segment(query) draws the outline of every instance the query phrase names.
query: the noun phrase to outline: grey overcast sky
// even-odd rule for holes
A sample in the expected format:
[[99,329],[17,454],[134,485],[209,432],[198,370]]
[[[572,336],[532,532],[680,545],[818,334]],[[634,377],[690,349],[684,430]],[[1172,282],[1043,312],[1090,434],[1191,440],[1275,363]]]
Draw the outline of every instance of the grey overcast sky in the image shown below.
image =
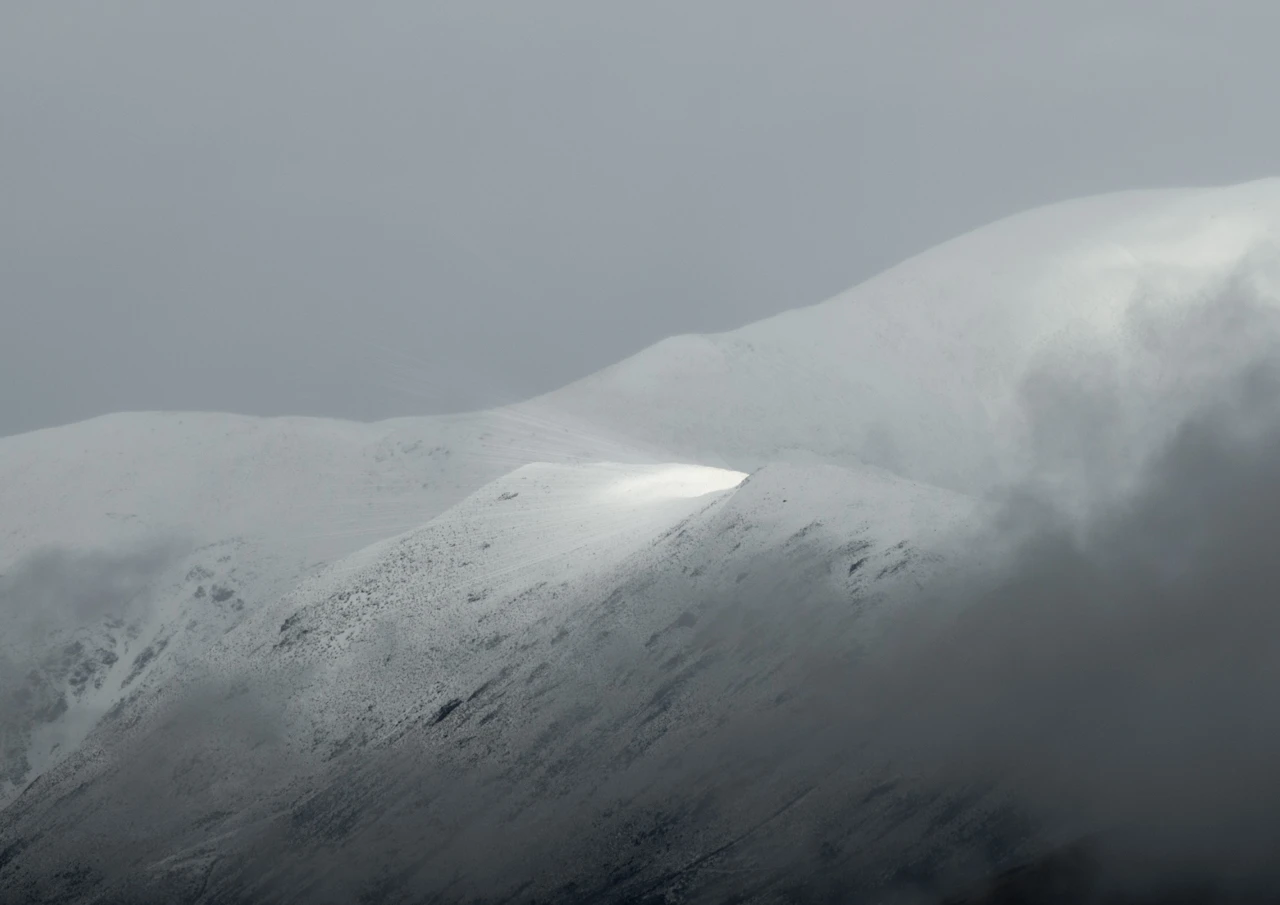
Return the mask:
[[728,329],[788,308],[817,302],[930,245],[1009,213],[1069,197],[1127,188],[1231,182],[1279,173],[1280,2],[1216,0],[933,0],[456,0],[216,0],[0,0],[0,435],[126,409],[206,409],[369,418],[468,408],[548,391],[674,333]]

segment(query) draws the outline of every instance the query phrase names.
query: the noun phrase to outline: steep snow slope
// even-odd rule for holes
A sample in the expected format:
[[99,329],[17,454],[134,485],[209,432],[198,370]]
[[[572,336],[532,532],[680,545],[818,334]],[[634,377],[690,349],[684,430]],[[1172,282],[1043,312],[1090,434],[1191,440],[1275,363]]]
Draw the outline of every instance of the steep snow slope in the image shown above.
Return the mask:
[[405,419],[368,425],[320,419],[263,419],[213,414],[123,414],[0,440],[0,805],[75,745],[99,717],[127,696],[159,687],[240,620],[334,559],[370,543],[421,524],[495,477],[533,459],[570,461],[632,455],[599,433],[562,419],[549,424],[530,410],[444,418]]
[[[724,493],[747,477],[741,473],[687,466],[528,466],[506,476],[417,531],[351,557],[300,588],[232,638],[220,665],[226,676],[251,676],[270,666],[262,685],[275,686],[278,672],[306,671],[307,691],[290,699],[311,743],[374,721],[392,721],[450,706],[527,654],[532,636],[558,643],[580,622],[584,595],[603,601],[616,591],[620,574],[643,576],[686,565],[673,551],[684,544],[706,557],[709,531],[732,557],[698,564],[723,583],[729,562],[742,563],[815,533],[833,548],[849,548],[849,564],[867,558],[869,574],[916,563],[921,546],[937,546],[972,506],[960,498],[906,485],[881,475],[832,469],[766,469],[730,495]],[[629,615],[601,628],[604,636],[634,632],[634,619],[651,624],[660,615]],[[863,578],[856,569],[842,573],[840,588],[858,584]],[[252,650],[238,646],[256,638]]]
[[[872,641],[881,604],[929,576],[976,516],[971,501],[868,469],[773,466],[751,476],[690,466],[597,466],[530,466],[500,479],[417,531],[353,555],[244,622],[211,648],[207,658],[157,701],[134,700],[101,727],[80,754],[49,773],[6,813],[26,854],[11,865],[5,880],[28,896],[73,894],[65,881],[27,869],[67,850],[94,850],[76,882],[103,883],[123,896],[131,880],[175,898],[200,888],[221,901],[280,895],[283,901],[353,900],[378,886],[443,894],[447,878],[462,876],[449,900],[511,892],[523,857],[547,858],[535,875],[544,893],[572,879],[587,902],[612,868],[631,865],[620,889],[643,889],[677,868],[690,842],[714,850],[780,806],[830,764],[804,763],[767,780],[743,724],[786,719],[788,704],[812,698],[814,674]],[[613,842],[637,815],[614,796],[645,801],[641,822],[670,806],[667,848]],[[390,822],[408,821],[422,837],[414,871],[396,877],[393,852],[377,841]],[[686,776],[670,760],[703,751],[726,763],[691,764],[707,770],[703,801],[669,802]],[[491,820],[507,825],[511,844],[480,855],[470,834]],[[336,875],[328,846],[338,845],[364,863],[359,876]],[[750,775],[756,786],[748,797],[729,792]],[[111,835],[122,819],[135,829],[127,839]],[[217,867],[248,857],[250,866],[222,873]],[[157,788],[142,779],[171,777]],[[831,799],[810,802],[823,814]]]
[[125,694],[159,683],[264,600],[277,598],[318,565],[375,539],[388,521],[422,518],[408,507],[436,510],[464,491],[440,476],[439,453],[403,442],[388,428],[299,419],[266,421],[229,415],[119,415],[0,441],[0,625],[0,737],[4,737],[0,803],[77,743],[90,726]]

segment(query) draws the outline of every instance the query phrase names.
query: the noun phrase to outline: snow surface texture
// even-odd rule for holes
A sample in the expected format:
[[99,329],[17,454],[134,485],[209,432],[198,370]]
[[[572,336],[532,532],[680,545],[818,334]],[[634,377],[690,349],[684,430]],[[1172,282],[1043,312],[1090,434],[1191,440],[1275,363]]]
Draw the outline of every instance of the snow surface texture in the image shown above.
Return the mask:
[[[366,424],[202,414],[126,414],[0,440],[0,854],[0,885],[75,901],[116,866],[182,900],[219,888],[253,890],[251,881],[217,873],[230,854],[276,858],[294,901],[319,901],[314,883],[379,883],[392,861],[370,855],[367,876],[344,880],[324,873],[324,845],[381,851],[371,813],[393,813],[414,797],[372,765],[411,775],[425,763],[489,822],[526,828],[523,846],[570,820],[596,820],[592,843],[543,854],[571,875],[575,864],[633,864],[625,882],[581,874],[596,896],[633,895],[681,872],[686,851],[718,852],[746,825],[764,825],[812,786],[764,779],[737,760],[719,781],[749,782],[755,793],[704,809],[671,803],[660,766],[719,731],[772,713],[806,686],[815,632],[830,648],[853,651],[869,642],[885,603],[922,584],[982,521],[987,495],[1029,475],[1046,476],[1069,498],[1102,466],[1121,479],[1173,424],[1176,413],[1149,409],[1152,388],[1201,392],[1225,359],[1249,350],[1221,347],[1212,328],[1168,370],[1167,326],[1201,316],[1205,302],[1275,303],[1280,296],[1280,180],[1221,189],[1130,193],[1061,204],[1003,221],[929,251],[830,301],[715,336],[677,336],[587,379],[519,406],[468,415]],[[1087,455],[1063,457],[1036,416],[1036,373],[1098,374],[1101,361],[1119,408]],[[484,869],[465,832],[436,832],[419,872],[467,871],[456,896],[512,894],[519,872],[510,860]],[[51,882],[31,866],[79,844],[98,853],[88,872]],[[786,562],[823,591],[769,586],[768,564]],[[656,826],[631,827],[615,787],[650,807]],[[667,833],[665,855],[598,841]],[[745,609],[725,602],[763,581],[770,604]],[[458,811],[442,791],[432,819],[457,831]],[[145,838],[117,834],[124,799]],[[974,823],[974,813],[944,818],[922,807],[911,820]],[[879,842],[873,826],[859,839],[868,860]]]

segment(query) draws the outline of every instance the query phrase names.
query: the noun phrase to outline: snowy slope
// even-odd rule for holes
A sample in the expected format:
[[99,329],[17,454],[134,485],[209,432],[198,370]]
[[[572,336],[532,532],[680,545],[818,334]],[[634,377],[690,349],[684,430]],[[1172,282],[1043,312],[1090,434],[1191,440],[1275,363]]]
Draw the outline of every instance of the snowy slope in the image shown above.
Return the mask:
[[387,521],[422,518],[407,507],[438,508],[461,491],[444,483],[429,484],[431,454],[411,457],[388,429],[310,420],[263,421],[229,415],[116,415],[0,441],[0,582],[0,672],[8,685],[0,715],[5,743],[0,802],[74,746],[88,728],[122,696],[163,680],[265,599],[276,598],[318,565],[368,542]]
[[332,560],[427,521],[493,478],[534,459],[571,461],[631,454],[605,438],[564,421],[548,424],[525,412],[498,411],[475,416],[397,420],[368,425],[321,419],[265,419],[213,414],[122,414],[0,440],[0,784],[0,807],[39,772],[74,748],[93,723],[125,697],[161,686],[232,626]]
[[[1179,414],[1150,407],[1151,390],[1178,384],[1188,402],[1265,330],[1217,337],[1170,352],[1167,325],[1191,324],[1198,304],[1240,301],[1274,307],[1280,296],[1280,179],[1223,189],[1131,193],[1060,204],[1001,222],[933,249],[830,301],[715,336],[678,336],[555,393],[500,411],[369,424],[202,414],[128,414],[0,440],[0,831],[7,840],[60,839],[77,825],[108,838],[142,752],[157,756],[164,818],[145,811],[156,832],[119,858],[207,883],[221,852],[268,839],[279,854],[279,820],[337,822],[392,806],[369,772],[377,757],[430,765],[460,783],[479,770],[542,817],[554,800],[638,764],[640,786],[659,798],[658,763],[804,692],[816,637],[830,650],[855,651],[872,641],[880,603],[918,587],[982,518],[980,498],[993,487],[1045,469],[1026,383],[1040,368],[1112,363],[1118,407],[1107,427],[1126,457],[1140,455]],[[710,848],[743,819],[756,820],[794,791],[764,783],[734,811],[678,819]],[[314,874],[316,850],[286,846],[280,857]],[[592,798],[601,825],[623,833],[610,806]],[[438,857],[465,861],[469,854],[436,838]],[[772,574],[804,577],[804,587],[771,585]],[[1087,468],[1069,457],[1054,468]]]
[[[547,397],[546,404],[663,447],[669,454],[748,471],[780,457],[874,463],[906,476],[966,491],[980,491],[1025,471],[1026,418],[1019,395],[1028,370],[1047,361],[1068,365],[1082,357],[1114,352],[1133,369],[1159,365],[1138,317],[1146,311],[1174,318],[1198,302],[1233,293],[1274,307],[1280,294],[1280,179],[1225,188],[1121,193],[1053,205],[1001,221],[936,247],[820,305],[794,310],[722,335],[675,337]],[[1138,371],[1133,378],[1146,391],[1164,375]],[[1222,360],[1200,362],[1208,372]]]
[[64,427],[0,439],[0,512],[0,568],[43,546],[58,545],[82,548],[147,544],[176,533],[201,542],[236,536],[259,538],[328,558],[425,521],[496,476],[524,462],[599,454],[607,445],[584,441],[575,446],[556,437],[562,427],[528,424],[530,416],[495,412],[481,415],[393,420],[371,425],[327,419],[280,418],[270,419],[204,413],[143,413],[112,415]]
[[[700,467],[594,465],[525,467],[491,484],[420,529],[348,557],[240,624],[159,701],[133,700],[101,727],[85,748],[10,808],[9,818],[47,830],[32,854],[86,841],[156,884],[199,885],[249,897],[241,876],[217,877],[212,867],[231,852],[280,860],[274,871],[299,872],[337,896],[313,850],[279,853],[277,834],[298,826],[331,844],[366,819],[393,811],[402,795],[397,770],[426,770],[431,777],[410,780],[421,795],[438,795],[442,827],[461,818],[447,792],[485,774],[514,823],[560,819],[563,795],[589,795],[582,816],[616,823],[621,814],[591,792],[631,778],[642,797],[667,795],[661,762],[746,719],[773,719],[788,695],[802,701],[821,651],[847,653],[872,642],[880,606],[926,579],[975,521],[974,503],[962,497],[866,469],[774,465],[751,476]],[[795,790],[781,782],[692,821],[713,847]],[[148,775],[174,775],[177,785],[157,803],[147,795],[126,807],[131,825],[148,828],[121,848],[109,840],[141,757]],[[441,878],[476,854],[447,834],[424,842],[420,872]],[[548,827],[566,872],[593,883],[596,838],[568,838]],[[670,868],[679,851],[653,861],[634,882],[646,882]],[[376,844],[358,835],[350,844],[371,845],[370,879],[386,866]],[[513,864],[498,857],[489,863],[495,882]],[[299,883],[288,900],[307,901],[308,887]],[[64,799],[68,783],[88,792]],[[205,731],[191,733],[192,708]],[[489,798],[475,798],[477,814],[490,806]],[[400,767],[371,767],[389,758]]]
[[[345,559],[257,617],[213,656],[226,676],[252,676],[265,667],[273,671],[260,684],[274,686],[282,673],[307,672],[308,689],[288,702],[312,742],[321,737],[331,741],[358,721],[395,721],[420,712],[435,712],[523,658],[536,638],[554,645],[581,623],[584,597],[596,604],[615,593],[624,575],[653,575],[686,563],[676,549],[691,548],[711,586],[725,583],[726,569],[800,540],[850,550],[839,586],[843,592],[863,579],[846,567],[866,558],[868,575],[913,558],[921,547],[936,547],[972,513],[972,504],[962,498],[906,484],[873,472],[778,467],[759,472],[740,488],[746,474],[691,466],[621,466],[602,463],[583,466],[528,466],[503,477],[417,531]],[[642,631],[645,637],[672,614],[628,614],[603,627],[606,634]],[[712,536],[725,555],[711,557]]]
[[117,539],[135,540],[181,523],[203,540],[275,530],[281,535],[360,532],[374,538],[420,523],[500,474],[535,460],[688,461],[749,471],[779,458],[877,464],[908,477],[973,492],[1005,472],[1019,442],[1017,401],[1022,379],[1036,362],[1119,347],[1140,358],[1144,339],[1133,316],[1150,307],[1173,313],[1215,294],[1238,293],[1273,304],[1280,290],[1280,179],[1225,188],[1125,193],[1063,203],[1009,218],[934,248],[829,301],[717,335],[674,337],[597,374],[534,401],[497,412],[360,425],[314,419],[255,419],[216,415],[119,415],[0,441],[0,567],[43,543],[86,547]]
[[1002,221],[928,251],[825,303],[784,314],[726,334],[671,338],[601,373],[518,407],[454,418],[420,418],[365,425],[310,419],[256,419],[217,415],[167,414],[119,415],[0,441],[0,569],[40,546],[99,547],[142,542],[178,530],[199,541],[266,534],[331,557],[424,521],[500,474],[529,462],[582,460],[695,462],[749,471],[777,459],[880,465],[905,476],[972,492],[1011,472],[1020,443],[1018,402],[1023,378],[1034,363],[1119,346],[1142,358],[1134,311],[1154,307],[1172,312],[1216,293],[1236,292],[1273,304],[1280,289],[1280,179],[1220,189],[1126,193],[1058,204]]

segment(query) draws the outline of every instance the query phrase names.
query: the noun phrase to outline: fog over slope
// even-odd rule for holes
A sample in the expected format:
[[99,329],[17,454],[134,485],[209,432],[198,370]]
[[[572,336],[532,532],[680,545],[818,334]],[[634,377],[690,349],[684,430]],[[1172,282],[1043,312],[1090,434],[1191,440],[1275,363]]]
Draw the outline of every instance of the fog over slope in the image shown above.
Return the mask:
[[10,901],[441,901],[864,901],[945,896],[1085,838],[1094,888],[1072,893],[1146,895],[1195,882],[1267,883],[1277,839],[1275,680],[1275,446],[1280,439],[1280,180],[1223,189],[1136,193],[1057,204],[958,238],[828,302],[717,336],[675,338],[559,392],[504,410],[373,424],[186,414],[121,415],[0,441],[0,616],[5,622],[0,888]]

